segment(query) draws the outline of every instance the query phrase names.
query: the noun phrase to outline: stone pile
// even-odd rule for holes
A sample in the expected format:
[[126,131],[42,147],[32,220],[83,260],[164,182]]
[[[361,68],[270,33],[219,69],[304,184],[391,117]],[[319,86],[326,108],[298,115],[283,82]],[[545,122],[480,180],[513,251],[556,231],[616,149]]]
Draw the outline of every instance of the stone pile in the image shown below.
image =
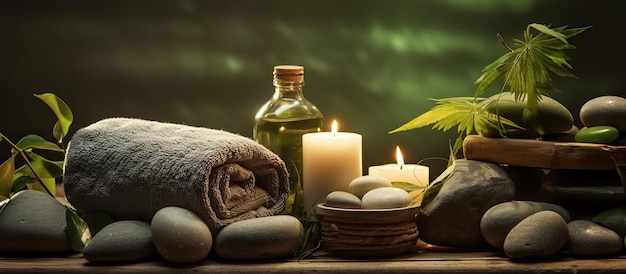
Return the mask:
[[[151,223],[134,220],[123,220],[115,221],[101,228],[86,245],[83,251],[84,258],[93,263],[129,263],[159,256],[172,263],[183,264],[196,263],[205,259],[213,249],[222,259],[244,259],[249,260],[272,259],[291,257],[300,246],[304,236],[304,229],[299,220],[292,216],[282,215],[263,217],[232,223],[213,235],[204,222],[194,213],[184,208],[172,207],[165,207],[155,214]],[[74,252],[65,231],[67,208],[54,198],[43,192],[32,190],[22,190],[0,204],[0,253],[21,254],[53,254]]]
[[[569,154],[546,154],[559,146],[550,144],[546,141],[534,140],[516,142],[511,140],[481,137],[466,139],[465,145],[481,143],[482,151],[464,150],[466,157],[473,160],[456,160],[460,168],[456,169],[433,201],[423,206],[423,213],[418,219],[419,238],[430,244],[454,247],[480,247],[482,239],[491,246],[501,250],[512,259],[549,256],[559,253],[566,253],[578,256],[604,256],[617,254],[624,250],[626,239],[616,229],[607,227],[593,221],[596,215],[626,204],[626,196],[619,176],[612,161],[607,165],[598,165],[576,155],[577,151],[569,152],[572,159],[550,158]],[[604,151],[596,154],[605,158],[612,157],[618,161],[625,159],[623,147],[626,134],[626,99],[615,96],[602,96],[591,100],[583,106],[579,114],[585,128],[598,127],[613,127],[620,131],[620,137],[612,140],[607,144],[587,144],[571,143],[579,131],[575,128],[558,136],[543,136],[543,139],[560,140],[566,144]],[[514,143],[526,147],[542,147],[546,144],[545,155],[530,155],[525,151],[515,150],[505,145]],[[490,150],[486,143],[500,146],[496,149]],[[476,235],[477,222],[481,236]],[[577,158],[576,163],[563,163]],[[527,163],[527,165],[511,165],[511,163]],[[553,166],[566,166],[569,168],[557,168]],[[557,149],[570,150],[564,146]],[[593,134],[605,134],[599,131]],[[488,138],[484,142],[479,138]]]

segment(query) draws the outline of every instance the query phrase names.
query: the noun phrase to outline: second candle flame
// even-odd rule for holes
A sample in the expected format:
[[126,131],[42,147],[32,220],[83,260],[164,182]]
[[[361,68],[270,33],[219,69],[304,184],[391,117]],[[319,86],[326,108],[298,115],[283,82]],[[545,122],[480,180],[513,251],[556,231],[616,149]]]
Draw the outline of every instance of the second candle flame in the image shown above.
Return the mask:
[[399,147],[398,145],[396,148],[396,157],[397,163],[400,167],[401,170],[404,164],[403,156]]
[[333,120],[333,122],[331,126],[331,133],[332,133],[334,137],[338,131],[338,124],[336,120]]

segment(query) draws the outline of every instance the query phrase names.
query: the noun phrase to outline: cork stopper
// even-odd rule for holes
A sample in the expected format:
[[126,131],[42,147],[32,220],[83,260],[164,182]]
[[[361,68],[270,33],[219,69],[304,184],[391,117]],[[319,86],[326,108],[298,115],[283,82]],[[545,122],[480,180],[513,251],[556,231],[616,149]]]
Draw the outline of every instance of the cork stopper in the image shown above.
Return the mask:
[[290,65],[279,65],[274,67],[274,72],[273,70],[274,77],[275,79],[285,81],[303,81],[304,79],[304,67],[302,66]]

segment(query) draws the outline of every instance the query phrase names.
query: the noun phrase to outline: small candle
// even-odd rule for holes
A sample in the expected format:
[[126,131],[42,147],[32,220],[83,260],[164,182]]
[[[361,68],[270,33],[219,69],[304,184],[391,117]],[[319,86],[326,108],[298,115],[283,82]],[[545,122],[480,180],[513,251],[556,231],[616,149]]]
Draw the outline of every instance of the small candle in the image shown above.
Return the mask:
[[348,191],[350,182],[356,178],[362,176],[362,136],[356,133],[342,132],[338,132],[337,121],[333,121],[331,132],[324,132],[308,133],[303,135],[302,145],[303,163],[303,200],[305,209],[307,213],[311,212],[316,204],[325,202],[325,198],[330,192],[338,190],[344,191]]
[[368,169],[368,174],[382,177],[392,182],[396,181],[399,182],[406,182],[423,186],[427,186],[429,182],[429,168],[426,166],[414,164],[405,164],[399,146],[396,146],[396,156],[397,164],[388,164],[377,166],[370,166]]

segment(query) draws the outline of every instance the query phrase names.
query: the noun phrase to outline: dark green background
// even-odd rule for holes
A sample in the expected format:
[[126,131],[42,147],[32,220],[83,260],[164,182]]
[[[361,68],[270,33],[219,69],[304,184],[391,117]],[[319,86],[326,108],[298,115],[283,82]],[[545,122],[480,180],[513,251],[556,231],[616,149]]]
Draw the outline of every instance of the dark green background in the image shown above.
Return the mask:
[[[54,116],[31,94],[53,91],[69,104],[76,116],[72,131],[106,117],[134,117],[222,129],[251,137],[253,118],[257,110],[272,94],[272,67],[277,64],[304,65],[306,78],[305,95],[322,110],[328,121],[338,118],[341,130],[363,134],[363,167],[394,161],[394,147],[399,144],[403,149],[406,161],[413,163],[428,157],[447,157],[448,142],[457,136],[454,132],[444,133],[427,128],[389,135],[388,132],[431,108],[434,104],[426,99],[474,95],[474,83],[482,68],[506,52],[495,36],[499,32],[511,46],[513,38],[522,38],[522,32],[529,23],[595,27],[570,40],[578,49],[569,52],[577,79],[555,79],[555,85],[564,92],[553,95],[577,117],[580,106],[594,96],[625,94],[625,56],[622,41],[626,24],[623,1],[521,0],[480,0],[328,1],[203,1],[181,0],[177,1],[1,1],[0,6],[0,93],[0,130],[15,141],[29,133],[36,133],[50,139]],[[445,161],[428,161],[434,177],[444,167]],[[0,154],[5,159],[9,148],[2,143]]]

